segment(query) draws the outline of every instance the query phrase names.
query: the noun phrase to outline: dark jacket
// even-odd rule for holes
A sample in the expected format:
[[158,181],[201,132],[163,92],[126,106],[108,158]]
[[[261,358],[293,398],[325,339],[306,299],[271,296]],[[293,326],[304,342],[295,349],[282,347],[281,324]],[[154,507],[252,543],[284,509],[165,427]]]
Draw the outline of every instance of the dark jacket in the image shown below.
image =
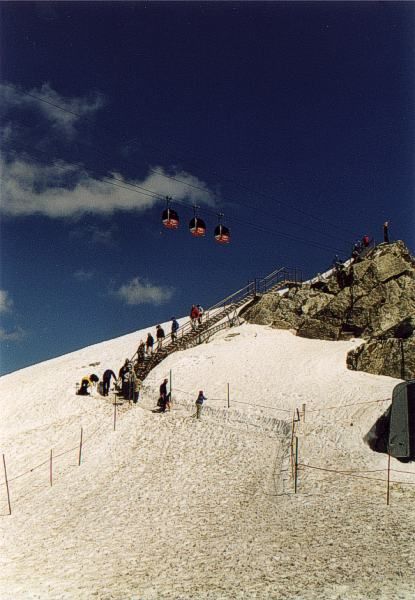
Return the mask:
[[196,404],[203,405],[204,401],[208,399],[202,394],[204,393],[199,393],[199,394],[196,400]]
[[146,344],[148,347],[152,347],[154,343],[154,339],[152,335],[150,334],[148,334],[146,342]]
[[125,364],[120,368],[119,373],[119,378],[121,378],[123,382],[124,382],[126,374],[129,372],[130,368],[129,369],[130,365],[129,364]]
[[118,379],[117,378],[115,374],[112,370],[108,369],[104,372],[103,376],[103,380],[107,380],[110,381],[112,376],[114,379]]
[[176,333],[179,328],[179,324],[177,320],[175,318],[172,322],[171,331],[174,333]]
[[156,335],[157,339],[161,339],[165,337],[165,333],[162,327],[158,327]]

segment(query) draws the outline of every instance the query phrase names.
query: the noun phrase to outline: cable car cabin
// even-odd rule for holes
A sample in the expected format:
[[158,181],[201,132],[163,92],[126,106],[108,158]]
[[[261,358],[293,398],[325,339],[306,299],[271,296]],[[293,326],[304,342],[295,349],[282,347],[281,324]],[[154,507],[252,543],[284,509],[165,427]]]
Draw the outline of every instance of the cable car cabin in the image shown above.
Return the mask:
[[217,242],[220,243],[225,244],[230,242],[230,229],[225,226],[221,224],[218,224],[216,228],[215,227],[214,235]]
[[192,218],[189,224],[189,229],[192,235],[196,237],[201,237],[205,236],[206,232],[206,226],[204,221],[198,217],[193,217],[195,218]]
[[170,208],[167,208],[163,211],[162,216],[162,222],[165,227],[169,229],[177,229],[179,226],[179,219],[178,215],[176,211]]

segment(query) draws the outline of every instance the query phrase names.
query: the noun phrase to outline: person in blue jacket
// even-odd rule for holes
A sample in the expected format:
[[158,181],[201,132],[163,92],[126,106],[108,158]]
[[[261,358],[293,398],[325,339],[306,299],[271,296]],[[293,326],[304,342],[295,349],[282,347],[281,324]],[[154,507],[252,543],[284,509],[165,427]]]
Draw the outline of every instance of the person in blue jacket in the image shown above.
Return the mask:
[[201,389],[196,400],[196,418],[199,419],[201,418],[201,415],[203,407],[204,401],[208,400],[207,399],[204,395],[203,391]]
[[177,341],[177,332],[179,328],[179,324],[175,317],[172,317],[171,334],[172,343]]

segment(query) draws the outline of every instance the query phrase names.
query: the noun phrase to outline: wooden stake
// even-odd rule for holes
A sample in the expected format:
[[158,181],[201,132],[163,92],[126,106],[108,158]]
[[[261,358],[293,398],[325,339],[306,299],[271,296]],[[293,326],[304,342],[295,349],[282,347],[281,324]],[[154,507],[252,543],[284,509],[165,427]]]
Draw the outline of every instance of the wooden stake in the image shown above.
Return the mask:
[[290,446],[290,454],[291,472],[292,478],[294,475],[294,459],[293,461],[294,455],[293,443],[294,439],[295,419],[295,411],[293,412],[292,425],[291,439]]
[[227,383],[227,400],[228,410],[230,407],[230,385],[231,384]]
[[388,455],[388,459],[387,478],[387,505],[389,505],[390,501],[390,459],[391,457],[389,452]]
[[114,398],[114,416],[113,429],[115,432],[116,428],[116,420],[117,408],[116,410],[117,404],[115,396]]
[[52,464],[53,452],[51,448],[50,453],[50,486],[52,486]]
[[81,426],[80,444],[79,450],[78,465],[79,467],[81,464],[82,446],[83,436],[83,429]]
[[298,473],[298,437],[295,437],[295,470],[294,485],[294,489],[295,493],[297,493]]
[[303,402],[302,407],[303,420],[305,423],[306,417],[306,404],[304,403]]
[[5,456],[3,453],[3,461],[5,477],[5,480],[7,492],[8,501],[9,511],[9,515],[11,515],[11,506],[9,488],[7,476],[6,464],[5,460]]

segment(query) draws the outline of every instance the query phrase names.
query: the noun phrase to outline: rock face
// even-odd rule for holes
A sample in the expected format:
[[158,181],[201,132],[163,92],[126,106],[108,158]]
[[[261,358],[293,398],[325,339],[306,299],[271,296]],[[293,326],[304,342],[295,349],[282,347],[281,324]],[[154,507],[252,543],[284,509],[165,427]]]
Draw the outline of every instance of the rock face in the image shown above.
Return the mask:
[[331,340],[337,340],[360,337],[368,341],[347,355],[348,368],[405,379],[415,378],[415,261],[402,241],[389,244],[381,244],[347,266],[336,270],[327,276],[317,278],[310,283],[290,288],[284,295],[271,291],[263,296],[255,305],[245,311],[244,318],[249,322],[269,325],[276,328],[295,329],[299,336]]

